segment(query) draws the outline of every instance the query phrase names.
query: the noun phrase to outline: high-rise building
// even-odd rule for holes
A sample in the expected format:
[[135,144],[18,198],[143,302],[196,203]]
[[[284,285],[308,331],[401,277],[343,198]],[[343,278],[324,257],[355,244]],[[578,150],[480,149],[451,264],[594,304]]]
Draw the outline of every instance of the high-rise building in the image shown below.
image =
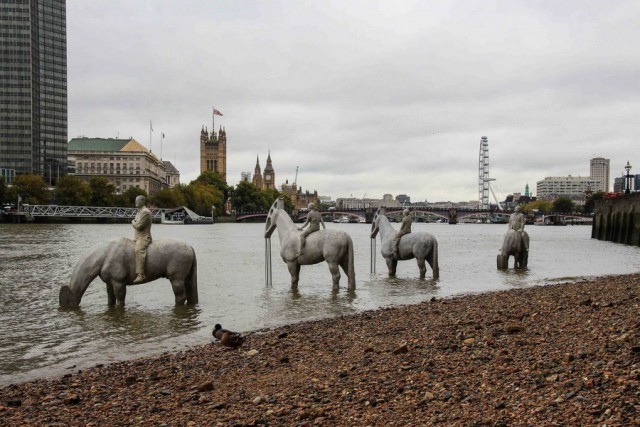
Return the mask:
[[2,69],[0,84],[0,169],[18,174],[34,174],[43,176],[47,183],[54,183],[57,178],[66,174],[67,164],[67,58],[66,35],[66,0],[0,0],[0,62]]
[[610,191],[610,159],[606,159],[601,157],[597,157],[590,160],[590,178],[596,180],[600,181],[600,186],[591,190],[595,192],[598,191],[606,192]]

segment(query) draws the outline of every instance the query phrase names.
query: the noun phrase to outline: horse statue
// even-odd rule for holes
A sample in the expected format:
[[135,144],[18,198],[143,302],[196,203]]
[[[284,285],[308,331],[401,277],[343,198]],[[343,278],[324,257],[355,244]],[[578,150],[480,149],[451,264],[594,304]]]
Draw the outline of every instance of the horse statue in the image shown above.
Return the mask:
[[[69,284],[61,287],[59,294],[59,305],[66,308],[78,307],[82,297],[91,282],[99,276],[106,285],[109,305],[125,305],[126,287],[132,285],[136,276],[135,265],[135,243],[127,238],[119,238],[96,246],[82,256],[73,270]],[[147,250],[146,263],[146,283],[165,276],[170,280],[175,296],[176,306],[186,303],[195,305],[198,301],[197,280],[197,262],[195,252],[192,246],[180,240],[172,239],[161,239],[152,241]]]
[[428,262],[433,271],[433,279],[439,278],[438,253],[438,244],[436,238],[428,232],[413,232],[402,236],[400,240],[398,251],[398,258],[393,256],[393,240],[397,231],[392,227],[382,208],[379,208],[373,218],[370,238],[374,239],[380,232],[381,247],[380,251],[386,262],[390,277],[395,276],[398,261],[416,258],[420,273],[420,279],[424,279],[427,271],[425,261]]
[[299,280],[300,266],[305,265],[311,265],[326,261],[332,276],[334,290],[338,290],[340,277],[339,265],[348,277],[348,290],[355,290],[356,286],[355,276],[353,243],[351,237],[343,231],[332,229],[323,229],[312,233],[307,236],[303,255],[296,256],[300,248],[300,233],[290,217],[284,209],[284,203],[282,199],[278,199],[272,204],[267,217],[265,227],[265,239],[269,239],[277,227],[281,248],[280,255],[287,266],[291,276],[291,288],[297,288]]
[[521,233],[513,229],[509,229],[505,235],[501,251],[497,256],[497,268],[501,270],[508,269],[509,257],[513,255],[514,261],[514,268],[519,269],[526,268],[528,263],[528,252],[527,248],[529,244],[529,237],[525,230]]

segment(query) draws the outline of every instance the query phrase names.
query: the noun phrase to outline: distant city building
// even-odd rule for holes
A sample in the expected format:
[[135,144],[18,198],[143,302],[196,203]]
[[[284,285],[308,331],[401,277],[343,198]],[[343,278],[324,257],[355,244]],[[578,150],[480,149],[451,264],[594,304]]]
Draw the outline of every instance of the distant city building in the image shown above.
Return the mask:
[[[159,159],[135,139],[73,138],[68,145],[69,163],[74,174],[88,183],[91,177],[106,177],[116,188],[117,193],[121,193],[130,188],[140,188],[151,196],[162,189],[179,183],[179,173],[170,162],[164,162]],[[166,181],[169,177],[171,182]]]
[[[626,192],[626,177],[624,176],[614,178],[613,192]],[[630,191],[635,192],[640,186],[640,175],[631,175],[631,184]]]
[[590,177],[591,179],[600,181],[600,186],[590,189],[594,192],[600,191],[605,192],[610,191],[610,159],[606,159],[601,157],[597,157],[590,160]]
[[67,61],[66,0],[22,0],[18,1],[3,1],[0,6],[0,63],[2,67],[0,86],[0,165],[5,177],[26,174],[42,175],[47,183],[54,183],[57,178],[66,174],[67,166]]
[[170,161],[163,161],[164,167],[165,165],[165,170],[166,182],[169,188],[172,188],[180,184],[180,173]]
[[200,140],[200,173],[207,171],[212,171],[217,172],[224,182],[227,183],[227,143],[226,132],[224,128],[220,128],[218,135],[213,129],[210,134],[207,129],[203,126],[201,131]]
[[250,172],[241,172],[241,182],[251,182],[252,180],[252,176]]
[[562,196],[570,198],[574,200],[583,200],[587,192],[591,191],[595,188],[601,188],[601,181],[587,177],[574,177],[570,175],[566,177],[547,177],[543,180],[537,182],[537,199],[542,200],[552,200]]
[[393,197],[391,194],[385,194],[382,199],[362,198],[338,198],[336,201],[336,209],[360,209],[385,207],[399,207],[400,205]]
[[411,203],[410,197],[404,194],[400,194],[395,197],[395,200],[401,205],[410,205]]
[[272,165],[272,161],[269,152],[267,160],[267,164],[264,170],[264,174],[262,173],[259,161],[258,155],[257,158],[252,181],[253,185],[262,190],[266,190],[275,189],[275,173]]

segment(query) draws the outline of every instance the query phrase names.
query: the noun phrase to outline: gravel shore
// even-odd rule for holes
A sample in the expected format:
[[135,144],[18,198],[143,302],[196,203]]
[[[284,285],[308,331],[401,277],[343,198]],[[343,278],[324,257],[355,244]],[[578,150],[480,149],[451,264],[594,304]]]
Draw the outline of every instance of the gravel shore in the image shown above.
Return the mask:
[[171,354],[95,367],[58,378],[11,385],[0,389],[0,425],[87,426],[209,426],[222,425],[343,426],[417,426],[422,425],[467,426],[640,426],[640,274],[597,278],[575,282],[430,301],[415,305],[369,311],[351,316],[306,322],[271,330],[249,333],[242,348],[233,350],[214,343]]

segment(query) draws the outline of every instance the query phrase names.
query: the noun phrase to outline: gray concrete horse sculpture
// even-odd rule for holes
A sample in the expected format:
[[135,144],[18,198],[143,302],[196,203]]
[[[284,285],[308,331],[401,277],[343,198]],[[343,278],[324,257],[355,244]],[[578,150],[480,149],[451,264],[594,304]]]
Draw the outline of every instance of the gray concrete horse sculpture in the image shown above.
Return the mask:
[[264,237],[269,238],[277,228],[281,248],[280,255],[287,266],[291,276],[291,284],[294,289],[298,287],[300,269],[301,265],[311,265],[326,261],[332,276],[334,290],[338,290],[340,277],[339,265],[348,277],[348,290],[355,290],[356,286],[355,276],[353,243],[351,237],[343,231],[332,229],[319,230],[310,234],[306,239],[305,249],[302,255],[296,256],[300,246],[300,233],[290,217],[284,209],[284,204],[281,199],[275,201],[270,209],[266,220]]
[[527,248],[529,244],[529,237],[526,231],[519,232],[513,229],[509,229],[505,235],[501,251],[497,256],[497,268],[501,270],[509,269],[508,268],[509,259],[512,255],[514,259],[514,268],[519,269],[526,268],[528,263],[528,252]]
[[381,246],[380,251],[386,262],[390,277],[395,277],[398,260],[408,260],[414,258],[417,260],[421,279],[425,278],[427,269],[425,262],[428,262],[433,271],[433,279],[439,278],[438,253],[438,244],[436,238],[428,232],[414,232],[405,235],[400,239],[398,258],[393,257],[393,239],[397,231],[391,225],[383,210],[379,208],[373,219],[370,237],[374,239],[379,232],[380,236]]
[[[135,265],[134,242],[127,238],[119,238],[93,248],[82,256],[73,271],[68,285],[62,286],[59,293],[59,302],[61,306],[69,308],[78,307],[87,287],[98,275],[106,284],[109,305],[125,305],[126,287],[132,284],[136,276]],[[165,276],[170,280],[175,296],[176,305],[187,303],[194,304],[198,302],[197,279],[197,262],[194,249],[185,242],[174,239],[160,239],[152,242],[148,248],[146,260],[146,283]]]

